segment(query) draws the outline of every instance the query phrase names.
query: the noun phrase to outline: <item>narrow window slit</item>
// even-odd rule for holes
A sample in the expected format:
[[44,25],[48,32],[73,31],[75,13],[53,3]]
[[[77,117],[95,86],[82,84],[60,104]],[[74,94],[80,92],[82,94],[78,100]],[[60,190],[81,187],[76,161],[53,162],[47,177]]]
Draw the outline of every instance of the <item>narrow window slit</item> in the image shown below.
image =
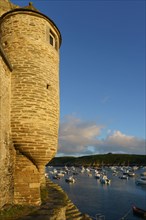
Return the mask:
[[50,86],[48,83],[46,87],[48,90]]

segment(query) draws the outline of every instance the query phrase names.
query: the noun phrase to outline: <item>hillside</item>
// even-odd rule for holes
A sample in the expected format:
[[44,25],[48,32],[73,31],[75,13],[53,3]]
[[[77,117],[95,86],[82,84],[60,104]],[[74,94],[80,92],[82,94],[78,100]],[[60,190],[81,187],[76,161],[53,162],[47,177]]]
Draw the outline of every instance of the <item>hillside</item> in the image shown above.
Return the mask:
[[73,166],[92,166],[111,165],[131,165],[145,166],[146,164],[146,155],[139,155],[121,154],[117,154],[107,153],[109,154],[92,155],[88,156],[76,157],[56,157],[51,160],[47,165],[51,166],[66,166],[64,165]]

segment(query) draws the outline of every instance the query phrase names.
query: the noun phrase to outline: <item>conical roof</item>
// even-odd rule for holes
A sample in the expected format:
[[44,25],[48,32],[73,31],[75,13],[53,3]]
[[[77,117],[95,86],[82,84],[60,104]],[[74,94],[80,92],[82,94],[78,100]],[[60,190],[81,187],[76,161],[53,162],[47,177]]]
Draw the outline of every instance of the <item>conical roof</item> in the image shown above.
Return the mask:
[[39,12],[35,7],[34,7],[32,2],[29,2],[29,5],[24,7],[23,8],[23,9],[27,9]]

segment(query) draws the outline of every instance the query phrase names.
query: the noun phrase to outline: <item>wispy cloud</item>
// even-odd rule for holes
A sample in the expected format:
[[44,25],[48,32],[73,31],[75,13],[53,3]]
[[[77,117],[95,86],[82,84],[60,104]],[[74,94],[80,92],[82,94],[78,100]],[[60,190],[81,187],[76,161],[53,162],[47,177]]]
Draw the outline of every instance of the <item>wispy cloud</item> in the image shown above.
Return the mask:
[[58,155],[86,155],[91,154],[106,153],[110,152],[117,153],[121,153],[140,154],[144,154],[146,153],[145,144],[145,140],[141,139],[136,138],[138,137],[130,136],[124,134],[120,131],[116,130],[112,132],[111,130],[107,130],[107,136],[103,139],[99,138],[102,136],[102,132],[105,127],[104,125],[97,125],[96,123],[87,121],[83,121],[80,119],[73,116],[66,116],[60,125],[59,140],[59,144]]

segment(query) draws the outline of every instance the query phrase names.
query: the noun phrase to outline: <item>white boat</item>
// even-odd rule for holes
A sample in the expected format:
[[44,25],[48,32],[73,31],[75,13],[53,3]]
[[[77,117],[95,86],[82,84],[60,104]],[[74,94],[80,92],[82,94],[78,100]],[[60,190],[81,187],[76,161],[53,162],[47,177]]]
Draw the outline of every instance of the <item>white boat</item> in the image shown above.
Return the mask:
[[134,177],[135,175],[135,173],[130,171],[128,174],[129,177]]
[[69,183],[75,183],[75,178],[74,180],[73,176],[71,176],[65,179],[65,181]]
[[118,178],[123,179],[124,179],[128,180],[128,176],[123,174],[123,175]]
[[82,173],[84,173],[85,169],[82,165],[81,172]]
[[91,172],[90,171],[90,169],[88,168],[86,168],[87,173]]
[[67,171],[68,171],[68,167],[65,165],[64,169]]
[[56,174],[51,177],[54,179],[55,179],[59,180],[60,178],[61,177]]
[[60,177],[63,177],[64,175],[64,173],[63,172],[59,172],[56,174]]
[[138,170],[138,166],[134,166],[132,167],[133,171],[134,171]]
[[109,180],[108,177],[105,175],[104,175],[100,178],[100,182],[103,184],[110,184],[111,182],[110,178]]
[[57,173],[57,169],[53,169],[52,173],[55,174]]

